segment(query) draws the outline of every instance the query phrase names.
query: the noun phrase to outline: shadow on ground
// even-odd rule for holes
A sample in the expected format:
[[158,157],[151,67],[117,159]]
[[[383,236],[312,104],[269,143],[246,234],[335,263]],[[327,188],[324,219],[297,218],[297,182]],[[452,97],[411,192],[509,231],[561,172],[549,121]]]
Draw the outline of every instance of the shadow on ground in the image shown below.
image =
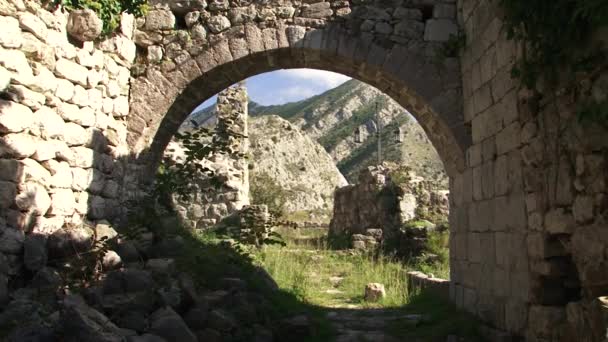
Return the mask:
[[[235,298],[244,293],[256,300],[250,303],[230,303],[225,306],[221,302],[218,307],[224,307],[238,318],[240,329],[250,330],[249,341],[266,341],[256,338],[255,328],[262,326],[274,336],[267,341],[385,341],[447,341],[483,341],[478,332],[478,324],[470,315],[461,311],[449,303],[428,293],[413,294],[408,304],[399,308],[355,309],[323,307],[309,303],[290,291],[280,288],[267,272],[256,264],[251,254],[237,244],[205,235],[183,233],[184,244],[180,254],[177,258],[180,270],[191,274],[201,292],[233,291],[231,297]],[[246,284],[246,288],[235,289],[227,279],[242,279]],[[223,336],[226,341],[241,340],[234,336]],[[242,311],[255,311],[255,315],[246,316],[242,315]]]

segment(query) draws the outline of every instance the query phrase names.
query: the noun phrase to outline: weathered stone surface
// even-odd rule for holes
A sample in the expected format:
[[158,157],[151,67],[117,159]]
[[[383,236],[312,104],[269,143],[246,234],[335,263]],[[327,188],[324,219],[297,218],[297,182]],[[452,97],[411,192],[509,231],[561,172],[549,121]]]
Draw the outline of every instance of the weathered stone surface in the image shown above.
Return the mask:
[[149,12],[146,17],[146,21],[145,26],[147,30],[170,30],[174,28],[175,24],[175,17],[171,11],[162,9],[154,9]]
[[47,237],[43,235],[35,234],[31,234],[26,237],[24,243],[24,265],[31,271],[37,271],[41,269],[46,265],[48,257],[46,245]]
[[36,146],[37,141],[34,137],[28,134],[20,133],[15,134],[8,134],[4,136],[0,137],[0,156],[13,156],[17,158],[26,158],[32,156],[36,151]]
[[31,13],[26,12],[19,15],[19,19],[20,27],[26,31],[30,32],[43,41],[46,41],[47,37],[47,27],[41,19],[35,15]]
[[68,161],[72,167],[89,168],[93,166],[95,162],[96,154],[92,149],[80,146],[71,148],[73,155],[73,159],[69,160]]
[[124,269],[110,272],[107,276],[103,284],[103,293],[107,295],[112,294],[118,294],[136,292],[148,291],[155,288],[155,283],[149,271],[134,269]]
[[545,215],[545,226],[548,232],[555,234],[571,233],[573,231],[575,224],[572,214],[564,212],[564,209],[556,209],[549,212]]
[[12,229],[5,229],[0,232],[0,252],[7,254],[20,254],[23,248],[25,237],[23,231]]
[[220,15],[219,15],[211,17],[208,21],[208,25],[209,29],[212,33],[218,33],[230,28],[231,24],[229,19],[227,17]]
[[147,60],[151,63],[157,63],[161,61],[163,56],[163,52],[161,47],[153,45],[148,47]]
[[370,283],[366,285],[364,294],[364,298],[366,301],[373,302],[377,302],[386,296],[386,292],[383,284],[377,283]]
[[458,33],[458,27],[455,22],[451,20],[439,19],[431,19],[426,22],[424,37],[424,41],[440,41],[438,42],[448,41],[451,36],[456,36]]
[[332,15],[333,11],[331,10],[329,2],[318,2],[302,9],[300,16],[307,18],[324,18]]
[[9,71],[5,68],[0,66],[0,92],[2,92],[6,90],[10,83],[11,79],[11,75]]
[[113,270],[118,268],[122,265],[122,261],[120,257],[115,251],[109,250],[104,255],[102,260],[102,264],[105,270]]
[[67,144],[69,146],[77,146],[84,145],[88,140],[87,134],[85,129],[81,126],[77,124],[72,122],[67,122],[69,123],[64,123],[63,139]]
[[83,304],[68,305],[62,312],[61,320],[63,328],[66,333],[64,337],[66,341],[87,341],[116,342],[123,341],[121,330],[104,315],[96,310]]
[[76,206],[76,202],[73,191],[70,189],[61,188],[63,189],[56,189],[51,196],[52,202],[49,213],[53,215],[69,216],[73,214]]
[[90,228],[83,226],[79,227],[58,230],[49,236],[47,244],[50,257],[64,257],[71,256],[77,253],[81,253],[86,252],[92,248],[94,239],[93,232]]
[[158,258],[156,259],[149,259],[146,263],[146,269],[150,270],[153,274],[164,275],[164,276],[172,274],[176,271],[176,267],[174,259],[167,258],[163,259]]
[[4,33],[0,38],[0,46],[3,46],[7,48],[17,48],[21,47],[22,42],[22,38],[21,31],[19,27],[19,21],[14,18],[6,16],[0,16],[0,27],[2,27],[4,31],[2,32]]
[[14,203],[16,194],[17,194],[17,189],[16,184],[12,182],[0,181],[0,208],[5,209],[9,208]]
[[150,318],[150,331],[155,334],[169,341],[175,341],[196,342],[197,340],[196,336],[192,333],[179,315],[170,308],[166,307],[158,310],[153,313]]
[[99,221],[95,227],[95,236],[96,240],[103,241],[109,241],[117,237],[119,235],[118,234],[108,221],[104,220],[100,221]]
[[70,12],[67,23],[67,32],[73,37],[83,42],[95,40],[102,32],[103,26],[103,22],[99,19],[94,11],[90,9],[81,9]]
[[125,12],[124,11],[121,15],[120,24],[121,33],[127,38],[131,40],[133,36],[135,29],[136,24],[135,23],[135,16],[132,14]]
[[78,64],[66,59],[59,59],[56,64],[55,72],[59,76],[83,86],[87,86],[87,80],[88,70],[84,67]]
[[36,215],[45,215],[51,205],[51,198],[43,186],[37,183],[31,182],[26,182],[22,189],[15,199],[15,202],[18,208],[23,211],[28,211]]
[[[84,127],[89,127],[95,125],[95,113],[91,108],[87,107],[80,108],[75,105],[67,103],[62,103],[58,108],[58,113],[65,121],[72,122]],[[88,95],[86,99],[88,102]]]
[[34,114],[29,108],[18,103],[0,100],[0,133],[17,133],[33,125],[34,121]]

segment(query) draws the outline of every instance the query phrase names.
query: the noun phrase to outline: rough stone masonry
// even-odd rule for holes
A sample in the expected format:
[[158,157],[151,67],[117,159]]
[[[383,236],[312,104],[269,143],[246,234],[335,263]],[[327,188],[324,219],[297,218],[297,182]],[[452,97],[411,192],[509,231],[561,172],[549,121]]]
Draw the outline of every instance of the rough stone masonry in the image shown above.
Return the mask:
[[[225,153],[216,152],[207,159],[200,161],[201,165],[208,168],[214,172],[213,176],[222,184],[218,188],[209,177],[195,180],[196,188],[191,198],[185,199],[173,195],[173,207],[184,226],[193,229],[203,229],[210,228],[223,218],[239,210],[249,203],[249,177],[248,160],[243,157]],[[247,132],[248,104],[247,92],[245,86],[235,86],[227,89],[218,94],[216,111],[217,123],[213,139],[208,143],[212,146],[229,146],[233,150],[246,155],[249,149]],[[165,152],[165,159],[169,159],[168,163],[185,159],[183,150],[178,142],[172,141]]]
[[[185,2],[154,0],[145,19],[122,15],[120,30],[110,37],[84,42],[73,41],[95,35],[99,23],[88,19],[69,20],[66,10],[48,11],[35,1],[0,0],[0,92],[0,261],[0,291],[23,270],[24,242],[31,233],[58,234],[75,231],[82,221],[124,217],[127,200],[142,198],[170,139],[193,108],[212,95],[251,75],[281,68],[308,67],[339,72],[360,79],[384,91],[415,116],[440,154],[450,178],[451,300],[493,326],[534,341],[597,341],[605,338],[605,296],[608,292],[607,155],[606,128],[602,125],[586,125],[576,120],[576,102],[559,94],[538,103],[509,76],[520,49],[506,35],[497,1],[461,0],[255,2],[218,0]],[[466,34],[466,45],[458,58],[446,58],[438,69],[436,50],[460,29]],[[583,85],[589,95],[602,102],[608,94],[605,70]],[[71,29],[74,39],[68,39],[68,23],[91,26]],[[606,33],[599,32],[596,41],[607,42]]]

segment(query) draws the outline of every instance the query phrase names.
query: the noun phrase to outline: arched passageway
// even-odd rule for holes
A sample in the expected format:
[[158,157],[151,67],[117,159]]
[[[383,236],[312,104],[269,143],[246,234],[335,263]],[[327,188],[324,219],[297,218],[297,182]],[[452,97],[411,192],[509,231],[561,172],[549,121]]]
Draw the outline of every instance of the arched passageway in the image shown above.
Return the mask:
[[[144,159],[152,163],[157,162],[166,145],[184,119],[198,104],[227,87],[241,80],[260,73],[285,68],[312,68],[338,72],[361,80],[380,89],[410,111],[424,128],[440,155],[449,172],[455,172],[464,168],[464,152],[470,143],[470,137],[465,126],[462,111],[460,73],[458,60],[450,57],[438,63],[435,54],[441,43],[423,40],[423,31],[413,32],[411,37],[403,37],[408,43],[401,44],[387,39],[380,41],[370,32],[349,33],[347,29],[349,22],[342,21],[317,27],[281,24],[270,28],[261,28],[254,24],[240,25],[208,38],[209,42],[189,49],[200,52],[199,56],[190,54],[188,59],[177,65],[170,60],[171,68],[166,69],[165,65],[148,65],[144,74],[134,80],[131,91],[131,115],[128,123],[130,144],[136,153],[145,149],[148,153]],[[412,18],[411,23],[421,23]]]

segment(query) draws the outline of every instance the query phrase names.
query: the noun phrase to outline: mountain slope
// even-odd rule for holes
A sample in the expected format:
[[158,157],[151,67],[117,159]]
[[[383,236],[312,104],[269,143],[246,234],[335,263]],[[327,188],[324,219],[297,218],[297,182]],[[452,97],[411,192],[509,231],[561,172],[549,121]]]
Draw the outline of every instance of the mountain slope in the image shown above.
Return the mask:
[[[438,155],[422,129],[409,113],[394,101],[373,87],[353,79],[323,93],[301,101],[271,106],[260,105],[250,100],[249,105],[249,113],[251,117],[273,114],[288,120],[321,144],[331,156],[343,174],[352,182],[356,181],[358,172],[361,168],[377,163],[377,145],[375,117],[377,112],[383,128],[382,140],[382,160],[408,164],[417,174],[426,178],[435,179],[443,186],[447,187],[447,178]],[[190,118],[201,124],[209,124],[213,122],[213,106],[192,114]],[[404,139],[402,143],[395,143],[394,132],[400,126]],[[356,129],[359,129],[362,142],[356,143],[354,137]]]
[[251,159],[250,184],[255,185],[257,180],[271,179],[274,184],[280,186],[285,192],[286,200],[284,209],[288,212],[311,210],[330,212],[333,205],[333,193],[335,188],[345,186],[347,182],[334,163],[331,157],[319,144],[288,121],[274,115],[266,115],[258,117],[250,117],[248,124]]

